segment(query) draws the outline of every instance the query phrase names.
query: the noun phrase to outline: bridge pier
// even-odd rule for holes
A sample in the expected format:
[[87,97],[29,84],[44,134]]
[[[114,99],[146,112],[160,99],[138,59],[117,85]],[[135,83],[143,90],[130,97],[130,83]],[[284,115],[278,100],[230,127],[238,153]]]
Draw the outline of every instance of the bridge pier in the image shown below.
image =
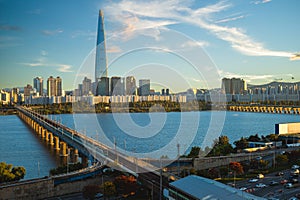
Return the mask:
[[78,158],[79,154],[78,155],[78,150],[74,148],[70,148],[70,162],[73,163],[77,163],[78,162]]
[[54,141],[54,149],[56,150],[60,150],[59,142],[60,144],[59,140],[59,137],[55,136],[53,137]]
[[82,162],[83,167],[88,167],[88,157],[82,154],[80,154],[81,160],[81,164]]
[[48,141],[51,146],[55,145],[54,144],[54,142],[53,138],[54,138],[52,133],[50,132],[48,132],[49,136],[49,137]]
[[60,156],[63,157],[67,156],[68,155],[67,148],[67,144],[66,143],[61,141],[59,144],[60,144]]
[[44,129],[43,131],[42,129],[41,136],[43,138],[47,137],[46,136],[46,129]]

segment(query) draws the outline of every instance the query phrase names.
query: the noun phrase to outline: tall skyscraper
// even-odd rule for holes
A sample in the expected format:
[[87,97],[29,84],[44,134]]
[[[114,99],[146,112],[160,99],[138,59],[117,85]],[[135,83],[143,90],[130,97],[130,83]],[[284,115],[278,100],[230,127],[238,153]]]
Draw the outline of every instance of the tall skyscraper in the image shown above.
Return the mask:
[[143,79],[139,80],[139,95],[142,96],[146,96],[150,95],[150,80],[148,79]]
[[40,97],[41,96],[43,95],[43,79],[41,77],[37,77],[33,79],[33,85],[36,90],[36,92],[38,92]]
[[108,77],[107,67],[106,48],[105,37],[104,26],[103,13],[100,9],[99,14],[98,22],[97,37],[96,55],[95,68],[95,81],[102,77]]

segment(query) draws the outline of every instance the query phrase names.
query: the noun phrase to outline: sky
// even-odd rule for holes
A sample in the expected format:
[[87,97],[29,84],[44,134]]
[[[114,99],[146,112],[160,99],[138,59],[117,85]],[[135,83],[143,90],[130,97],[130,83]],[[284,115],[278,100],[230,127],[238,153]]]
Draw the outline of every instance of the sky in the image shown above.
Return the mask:
[[99,9],[103,10],[106,36],[106,44],[109,76],[123,76],[134,75],[138,79],[150,79],[152,88],[169,88],[173,91],[182,91],[188,88],[213,88],[220,87],[220,80],[224,77],[235,77],[245,79],[248,84],[261,84],[273,81],[282,81],[291,82],[300,81],[300,61],[297,53],[300,53],[300,26],[298,25],[300,0],[226,0],[175,0],[163,1],[157,0],[151,1],[115,0],[72,0],[42,0],[0,0],[0,88],[22,87],[28,84],[33,84],[33,77],[40,76],[46,79],[50,76],[60,76],[63,80],[63,89],[68,90],[74,89],[77,85],[86,76],[93,79],[97,26]]

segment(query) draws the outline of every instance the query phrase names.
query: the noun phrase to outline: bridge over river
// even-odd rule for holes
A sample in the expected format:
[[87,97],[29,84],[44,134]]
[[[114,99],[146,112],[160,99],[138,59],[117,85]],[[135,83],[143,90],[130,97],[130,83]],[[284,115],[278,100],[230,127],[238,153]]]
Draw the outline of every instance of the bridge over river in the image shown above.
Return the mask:
[[162,171],[160,170],[161,162],[156,162],[159,166],[154,165],[144,159],[128,156],[120,152],[115,148],[110,147],[106,145],[72,129],[58,122],[52,120],[31,110],[30,108],[22,107],[16,107],[19,117],[53,148],[60,152],[60,157],[64,159],[70,158],[72,162],[76,162],[79,155],[82,161],[87,167],[89,159],[92,163],[99,162],[119,170],[125,171],[137,177],[139,181],[147,185],[152,188],[153,195],[157,195],[157,198],[161,197],[163,189],[168,187],[168,176],[162,176]]

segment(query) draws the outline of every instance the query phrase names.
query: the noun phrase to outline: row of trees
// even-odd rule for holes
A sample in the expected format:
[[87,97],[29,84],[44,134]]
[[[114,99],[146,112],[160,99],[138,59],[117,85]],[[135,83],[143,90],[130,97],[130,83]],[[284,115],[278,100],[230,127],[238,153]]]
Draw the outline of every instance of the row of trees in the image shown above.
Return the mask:
[[248,143],[251,142],[263,142],[278,141],[278,135],[274,134],[272,134],[265,136],[258,136],[258,134],[254,134],[256,135],[251,135],[248,137],[242,137],[238,140],[232,143],[236,146],[234,147],[233,147],[229,140],[230,139],[226,136],[221,136],[215,140],[212,146],[213,147],[206,147],[204,150],[197,146],[193,147],[192,148],[188,155],[183,155],[182,157],[194,158],[201,157],[224,156],[228,155],[232,153],[236,153],[246,148],[248,148]]
[[0,162],[0,183],[15,181],[17,181],[24,178],[26,172],[25,168],[21,166],[15,166],[14,168],[12,164],[7,164],[4,162]]
[[194,111],[203,110],[211,110],[211,105],[203,101],[194,101],[183,103],[174,102],[168,101],[144,101],[142,102],[116,103],[99,103],[92,106],[85,102],[66,103],[39,105],[29,106],[33,109],[38,111],[43,114],[58,114],[69,113],[78,112],[76,113],[82,112],[86,113],[91,112],[101,113],[120,112],[157,112],[162,111],[162,109],[166,112]]

